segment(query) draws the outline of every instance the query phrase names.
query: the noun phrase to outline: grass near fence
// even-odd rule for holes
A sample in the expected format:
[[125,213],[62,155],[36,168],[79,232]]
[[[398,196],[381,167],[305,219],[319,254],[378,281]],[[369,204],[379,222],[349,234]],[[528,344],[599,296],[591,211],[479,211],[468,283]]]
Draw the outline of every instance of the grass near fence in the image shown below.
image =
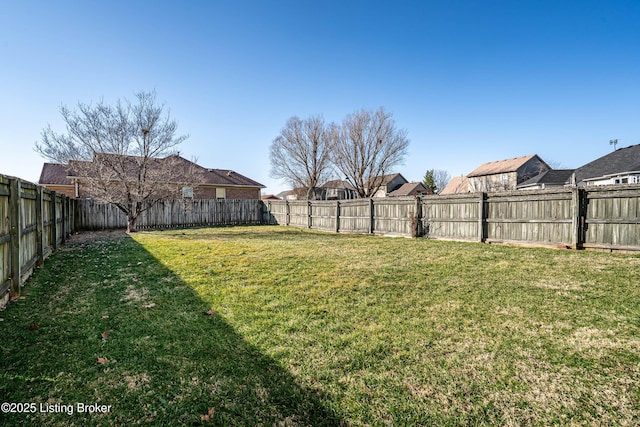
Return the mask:
[[[0,312],[0,397],[5,402],[37,404],[35,413],[0,413],[1,425],[226,425],[637,425],[640,419],[640,266],[639,256],[356,235],[336,235],[281,227],[261,226],[140,233],[133,236],[71,242],[29,280],[24,297]],[[78,413],[77,403],[111,405],[107,413]]]

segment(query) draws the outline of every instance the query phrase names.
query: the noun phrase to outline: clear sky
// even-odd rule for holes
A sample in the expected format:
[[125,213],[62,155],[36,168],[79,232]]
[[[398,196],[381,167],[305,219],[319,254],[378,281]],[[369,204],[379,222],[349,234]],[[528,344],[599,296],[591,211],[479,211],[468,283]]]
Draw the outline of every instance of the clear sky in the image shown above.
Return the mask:
[[134,92],[154,90],[179,124],[179,132],[191,135],[180,149],[186,158],[197,157],[201,166],[232,169],[266,185],[268,194],[287,189],[285,184],[270,178],[269,146],[289,117],[322,114],[326,121],[339,121],[358,109],[385,107],[410,137],[409,156],[397,170],[409,180],[420,181],[428,168],[445,169],[453,176],[468,173],[482,163],[536,153],[546,160],[566,168],[578,167],[613,150],[608,140],[619,138],[618,148],[640,143],[640,0],[524,1],[463,0],[419,1],[242,1],[62,1],[0,0],[0,173],[37,181],[44,160],[32,149],[43,128],[50,123],[54,130],[64,131],[58,108],[103,99],[110,103],[123,98],[134,99]]

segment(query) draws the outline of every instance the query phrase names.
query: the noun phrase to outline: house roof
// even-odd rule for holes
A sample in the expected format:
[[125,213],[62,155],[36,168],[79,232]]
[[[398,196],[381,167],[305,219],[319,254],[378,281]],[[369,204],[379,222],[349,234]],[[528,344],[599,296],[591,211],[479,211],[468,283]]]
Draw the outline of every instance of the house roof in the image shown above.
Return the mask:
[[321,188],[328,189],[344,189],[353,190],[355,189],[348,181],[344,180],[331,180],[322,185]]
[[232,170],[222,169],[208,169],[205,175],[205,180],[204,184],[228,186],[242,186],[266,188],[264,185]]
[[585,180],[628,172],[635,172],[640,171],[640,144],[618,149],[589,163],[586,164],[575,170],[576,180],[576,184]]
[[261,196],[261,200],[281,200],[280,198],[275,195],[271,194],[264,194],[262,195]]
[[552,185],[561,185],[568,184],[575,169],[558,169],[556,170],[551,170],[545,171],[528,180],[525,181],[518,185],[517,184],[517,188],[522,188],[541,184]]
[[[177,155],[173,155],[163,158],[154,159],[149,165],[165,163],[169,163],[172,171],[172,180],[179,182],[187,180],[191,173],[192,168],[197,174],[202,176],[202,181],[199,185],[207,185],[249,187],[265,188],[265,186],[247,177],[232,170],[224,169],[208,169],[194,163]],[[44,163],[39,182],[40,184],[73,185],[69,178],[71,176],[77,176],[81,174],[82,164],[89,162],[79,161],[71,161],[69,165]],[[126,156],[124,160],[130,164],[127,169],[131,173],[132,179],[136,172],[137,164],[135,156]],[[99,154],[103,156],[117,157],[117,155],[109,154]]]
[[39,180],[39,184],[62,185],[73,185],[71,181],[68,177],[68,165],[49,163],[44,163]]
[[447,195],[465,193],[469,193],[469,181],[467,177],[462,175],[460,176],[456,176],[451,179],[447,184],[444,189],[439,192],[440,195]]
[[404,182],[409,182],[399,173],[393,173],[395,174],[390,174],[379,176],[374,177],[369,180],[376,184],[380,181],[381,181],[380,185],[386,185],[393,180],[398,177],[401,177]]
[[514,172],[516,171],[527,162],[536,157],[542,161],[535,153],[531,155],[484,163],[467,175],[468,178],[503,173]]
[[398,197],[416,195],[414,194],[426,192],[429,190],[420,182],[412,182],[410,183],[406,183],[402,185],[398,188],[390,193],[389,196]]

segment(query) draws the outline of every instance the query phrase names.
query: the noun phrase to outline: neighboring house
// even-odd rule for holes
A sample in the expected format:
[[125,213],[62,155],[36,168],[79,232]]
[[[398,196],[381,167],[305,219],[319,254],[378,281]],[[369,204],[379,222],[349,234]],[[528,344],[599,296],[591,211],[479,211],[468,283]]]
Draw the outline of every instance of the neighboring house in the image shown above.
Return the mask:
[[640,144],[618,149],[583,166],[575,170],[575,175],[574,182],[579,186],[611,185],[620,184],[631,184],[640,183]]
[[515,190],[518,185],[543,172],[552,169],[540,158],[536,154],[527,156],[485,163],[467,175],[469,182],[469,192],[479,192],[502,191]]
[[442,195],[448,195],[469,193],[470,189],[469,184],[469,180],[466,176],[457,176],[452,178],[447,184],[444,189],[443,189],[437,194]]
[[551,169],[543,172],[532,178],[517,185],[516,188],[519,190],[523,190],[544,189],[561,188],[571,185],[571,178],[574,171],[573,169],[559,169],[555,170]]
[[348,181],[342,180],[333,180],[327,182],[321,186],[322,190],[323,190],[321,199],[326,200],[338,200],[353,199],[357,198],[357,193],[355,189]]
[[424,195],[428,195],[433,194],[432,190],[425,187],[422,182],[411,182],[402,185],[398,188],[389,193],[389,197],[402,197]]
[[[408,182],[399,172],[395,174],[391,174],[380,176],[373,178],[374,187],[379,183],[381,187],[370,197],[386,197],[392,192]],[[366,184],[365,187],[369,187]]]
[[[181,157],[173,155],[163,159],[157,159],[158,164],[171,158],[172,170],[172,181],[162,183],[184,187],[183,193],[185,197],[192,197],[196,199],[260,199],[260,190],[266,186],[234,171],[225,169],[213,169],[205,168]],[[39,184],[54,191],[64,193],[70,197],[81,198],[90,196],[90,189],[86,188],[86,182],[77,170],[83,170],[78,163],[74,169],[74,161],[68,165],[45,163],[39,180]],[[193,172],[197,174],[198,182],[191,187],[184,186],[184,177]]]
[[39,184],[42,185],[48,189],[65,195],[74,199],[77,196],[78,190],[77,182],[73,181],[69,178],[68,167],[67,165],[48,163],[44,163],[39,180]]
[[276,196],[284,200],[292,201],[301,200],[321,200],[323,192],[322,188],[318,187],[311,189],[304,187],[297,187],[293,189],[288,191],[283,191]]
[[293,190],[287,190],[279,193],[275,196],[277,197],[281,200],[296,200],[297,198],[297,196],[295,195]]

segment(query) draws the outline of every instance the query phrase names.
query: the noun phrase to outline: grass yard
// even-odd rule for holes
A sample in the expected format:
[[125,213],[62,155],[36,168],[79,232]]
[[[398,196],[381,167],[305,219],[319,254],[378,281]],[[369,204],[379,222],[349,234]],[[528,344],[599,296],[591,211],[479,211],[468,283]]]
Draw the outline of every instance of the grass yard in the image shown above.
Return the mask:
[[[0,425],[263,425],[640,425],[640,256],[355,235],[338,235],[272,226],[254,226],[137,233],[133,236],[73,242],[54,255],[28,282],[22,298],[0,313],[0,401],[38,404],[35,413],[0,413]],[[109,413],[78,413],[76,403],[111,405]]]

